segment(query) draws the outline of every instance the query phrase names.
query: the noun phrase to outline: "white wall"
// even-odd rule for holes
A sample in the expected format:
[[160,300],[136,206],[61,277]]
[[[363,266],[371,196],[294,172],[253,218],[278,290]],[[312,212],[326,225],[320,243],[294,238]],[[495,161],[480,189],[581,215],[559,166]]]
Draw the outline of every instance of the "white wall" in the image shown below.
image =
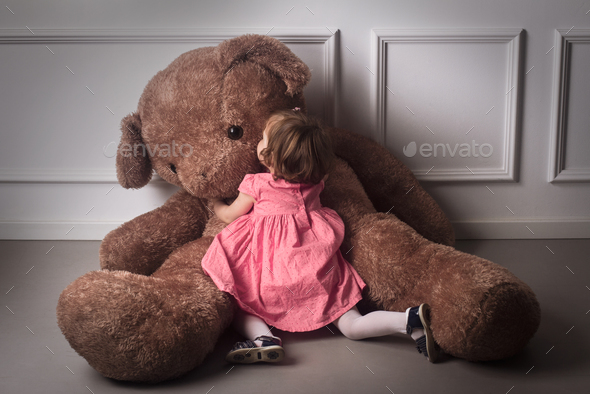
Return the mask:
[[[270,1],[193,2],[189,1],[103,1],[84,4],[76,2],[11,0],[0,12],[0,239],[100,239],[119,224],[162,204],[176,188],[156,180],[140,191],[123,190],[116,182],[113,152],[118,141],[120,119],[134,110],[146,82],[181,53],[197,47],[217,45],[221,40],[247,33],[269,34],[284,42],[312,68],[312,82],[305,93],[312,114],[381,142],[412,169],[454,222],[459,238],[555,238],[590,237],[590,66],[590,1],[379,1],[355,2],[329,1],[301,3]],[[483,152],[490,157],[462,157],[459,153],[464,144],[487,144]],[[437,157],[428,156],[427,145],[458,146],[453,157],[439,146]],[[418,153],[409,158],[402,149],[415,141]]]

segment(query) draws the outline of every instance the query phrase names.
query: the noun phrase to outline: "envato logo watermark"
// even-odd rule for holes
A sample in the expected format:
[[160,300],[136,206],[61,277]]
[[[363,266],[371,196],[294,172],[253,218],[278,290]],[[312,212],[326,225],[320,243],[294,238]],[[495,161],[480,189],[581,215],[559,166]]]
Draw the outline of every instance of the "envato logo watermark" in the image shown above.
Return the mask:
[[126,143],[122,144],[117,148],[114,148],[117,142],[111,141],[107,146],[103,147],[103,153],[106,157],[111,158],[118,154],[122,155],[124,157],[133,157],[150,155],[148,157],[180,157],[178,156],[187,157],[192,156],[193,150],[192,145],[188,144],[177,145],[173,139],[172,144],[156,144],[151,146],[148,144],[139,143],[131,144]]
[[447,157],[447,152],[449,156],[454,158],[457,155],[462,158],[473,157],[482,157],[486,158],[491,156],[493,152],[493,146],[487,143],[481,144],[476,144],[474,139],[471,144],[465,143],[452,145],[440,143],[431,144],[425,143],[420,145],[419,150],[415,141],[410,142],[408,145],[403,147],[403,152],[406,157],[414,157],[419,152],[421,156],[426,158],[431,157]]

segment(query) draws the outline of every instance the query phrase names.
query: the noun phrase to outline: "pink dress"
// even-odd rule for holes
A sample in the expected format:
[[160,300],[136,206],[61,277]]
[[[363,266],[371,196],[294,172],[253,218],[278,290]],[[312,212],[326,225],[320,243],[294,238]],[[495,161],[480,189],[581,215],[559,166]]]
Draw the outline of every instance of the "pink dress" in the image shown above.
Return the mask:
[[366,285],[354,268],[344,259],[339,249],[344,237],[344,223],[335,211],[321,205],[319,196],[324,187],[323,181],[317,184],[294,184],[281,179],[274,181],[270,173],[246,174],[238,190],[254,197],[256,201],[252,210],[233,221],[217,234],[202,260],[202,266],[205,273],[210,276],[219,289],[232,295],[243,310],[264,320],[267,324],[284,331],[297,332],[314,330],[329,324],[354,306],[361,298],[361,291]]

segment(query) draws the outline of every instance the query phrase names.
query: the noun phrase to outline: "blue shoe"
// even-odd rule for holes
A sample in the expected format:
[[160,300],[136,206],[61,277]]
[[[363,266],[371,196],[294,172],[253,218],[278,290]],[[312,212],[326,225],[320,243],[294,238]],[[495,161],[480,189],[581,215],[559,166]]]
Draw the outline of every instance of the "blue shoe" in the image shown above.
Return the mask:
[[430,362],[435,362],[439,356],[440,348],[438,344],[434,341],[430,326],[430,308],[428,304],[424,303],[419,306],[413,307],[409,309],[406,329],[407,334],[411,334],[414,329],[423,329],[425,334],[417,339],[415,341],[417,345],[416,347],[419,352],[425,355]]
[[226,356],[226,361],[233,363],[237,363],[246,364],[260,362],[280,362],[284,357],[284,351],[281,339],[277,337],[265,336],[260,336],[254,339],[262,342],[262,346],[257,346],[255,342],[251,340],[247,340],[242,342],[237,342],[232,349]]

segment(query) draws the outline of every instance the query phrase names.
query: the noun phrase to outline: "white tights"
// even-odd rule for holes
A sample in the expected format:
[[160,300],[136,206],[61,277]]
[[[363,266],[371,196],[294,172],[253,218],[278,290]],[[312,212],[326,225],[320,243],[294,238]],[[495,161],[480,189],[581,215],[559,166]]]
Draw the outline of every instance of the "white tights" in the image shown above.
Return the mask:
[[[356,340],[372,337],[376,337],[401,333],[406,335],[407,312],[374,311],[362,316],[355,305],[332,323],[349,339]],[[237,313],[232,323],[234,328],[243,336],[251,340],[263,335],[272,336],[271,330],[263,320],[240,309]],[[411,335],[414,340],[423,335],[423,329],[414,329]]]

